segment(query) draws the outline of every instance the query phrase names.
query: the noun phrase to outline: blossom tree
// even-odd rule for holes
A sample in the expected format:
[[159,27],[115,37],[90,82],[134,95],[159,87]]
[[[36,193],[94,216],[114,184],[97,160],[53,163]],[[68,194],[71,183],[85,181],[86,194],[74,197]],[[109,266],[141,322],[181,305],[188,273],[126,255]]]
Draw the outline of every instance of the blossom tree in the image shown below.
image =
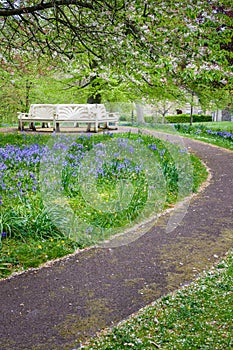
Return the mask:
[[81,1],[73,0],[29,0],[23,1],[0,0],[0,23],[1,29],[0,36],[2,49],[1,59],[10,62],[14,61],[15,55],[21,55],[25,60],[40,57],[49,56],[61,63],[65,70],[76,62],[81,76],[90,78],[84,84],[90,84],[96,92],[94,98],[96,102],[101,101],[98,96],[99,78],[110,75],[120,82],[128,82],[143,92],[150,89],[150,95],[162,93],[172,84],[180,86],[193,94],[201,90],[202,86],[232,90],[232,64],[233,58],[232,49],[233,41],[232,37],[233,13],[230,0],[222,0],[220,5],[218,0],[188,0],[184,1],[170,0],[134,0],[130,1],[94,0]]

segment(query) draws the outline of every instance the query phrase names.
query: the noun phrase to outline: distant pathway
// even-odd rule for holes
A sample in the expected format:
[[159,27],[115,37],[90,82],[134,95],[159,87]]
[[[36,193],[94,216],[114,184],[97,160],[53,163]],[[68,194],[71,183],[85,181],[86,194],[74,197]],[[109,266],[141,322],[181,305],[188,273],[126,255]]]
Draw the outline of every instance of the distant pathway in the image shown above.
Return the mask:
[[[137,240],[129,244],[110,249],[104,248],[94,248],[82,251],[71,257],[55,262],[52,266],[30,271],[5,280],[0,281],[0,350],[69,350],[79,347],[75,340],[81,341],[107,326],[110,326],[127,317],[160,296],[175,290],[181,285],[189,282],[195,278],[200,272],[209,267],[232,247],[233,239],[233,224],[232,220],[233,208],[233,152],[188,139],[184,139],[184,144],[188,147],[204,161],[211,170],[212,178],[206,189],[192,199],[184,218],[178,227],[171,233],[166,233],[165,229],[169,214],[163,215],[151,229]],[[175,135],[168,138],[173,140]]]

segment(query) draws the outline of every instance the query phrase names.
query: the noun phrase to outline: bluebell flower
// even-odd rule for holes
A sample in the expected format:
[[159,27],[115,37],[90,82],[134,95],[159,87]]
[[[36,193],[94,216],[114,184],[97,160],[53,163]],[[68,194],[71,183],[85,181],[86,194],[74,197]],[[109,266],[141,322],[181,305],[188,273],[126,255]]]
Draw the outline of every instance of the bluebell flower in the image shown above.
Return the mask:
[[86,234],[88,235],[92,233],[93,231],[93,227],[89,226],[91,227],[86,228]]
[[152,150],[157,150],[157,146],[154,144],[150,144],[152,145],[148,145],[148,148]]
[[167,150],[163,149],[159,151],[160,156],[162,159],[164,155],[166,151]]
[[179,152],[182,153],[186,153],[187,155],[188,151],[187,148],[183,148],[185,149],[179,149]]
[[135,169],[136,173],[138,173],[142,170],[142,166],[137,165],[136,167],[135,165],[134,171]]
[[134,152],[134,149],[131,145],[129,148],[129,152],[132,153]]
[[94,144],[94,147],[97,148],[104,148],[105,145],[102,143],[97,143],[99,144]]
[[127,147],[128,145],[128,139],[124,138],[118,138],[118,145],[122,147]]

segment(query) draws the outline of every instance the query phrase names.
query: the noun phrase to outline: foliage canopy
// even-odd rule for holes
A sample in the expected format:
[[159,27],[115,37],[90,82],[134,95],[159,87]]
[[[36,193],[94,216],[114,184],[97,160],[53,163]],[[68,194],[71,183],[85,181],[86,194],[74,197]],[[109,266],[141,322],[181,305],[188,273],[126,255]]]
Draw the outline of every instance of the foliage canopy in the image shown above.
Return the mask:
[[170,89],[169,96],[177,96],[177,92],[174,86],[179,86],[200,95],[203,90],[225,90],[232,91],[233,55],[233,39],[232,35],[233,21],[233,13],[230,0],[223,0],[220,5],[218,0],[196,1],[159,0],[155,2],[151,0],[114,1],[110,0],[87,1],[67,0],[39,0],[16,1],[0,0],[1,53],[0,58],[4,69],[19,60],[26,62],[31,61],[33,57],[44,62],[45,57],[49,57],[53,63],[71,78],[69,82],[71,87],[84,87],[90,85],[94,91],[103,87],[116,86],[128,84],[130,90],[143,95],[162,95]]

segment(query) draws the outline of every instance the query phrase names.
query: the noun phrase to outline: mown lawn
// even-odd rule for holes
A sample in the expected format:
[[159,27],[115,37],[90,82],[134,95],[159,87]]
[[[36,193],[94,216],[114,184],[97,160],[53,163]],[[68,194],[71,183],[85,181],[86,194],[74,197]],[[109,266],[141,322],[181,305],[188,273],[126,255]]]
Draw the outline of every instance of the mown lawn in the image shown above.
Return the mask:
[[233,122],[229,121],[223,121],[219,122],[204,122],[199,124],[206,126],[204,127],[209,128],[214,130],[221,131],[221,130],[226,131],[233,132]]
[[233,127],[231,122],[213,123],[192,124],[192,126],[185,124],[179,124],[173,126],[181,135],[209,143],[221,147],[233,150]]
[[[221,147],[231,150],[233,150],[233,122],[204,122],[202,123],[193,123],[192,127],[188,123],[178,124],[159,124],[147,125],[147,128],[167,133],[175,134],[179,134],[186,137],[195,139]],[[145,128],[142,124],[137,126],[141,129]]]

